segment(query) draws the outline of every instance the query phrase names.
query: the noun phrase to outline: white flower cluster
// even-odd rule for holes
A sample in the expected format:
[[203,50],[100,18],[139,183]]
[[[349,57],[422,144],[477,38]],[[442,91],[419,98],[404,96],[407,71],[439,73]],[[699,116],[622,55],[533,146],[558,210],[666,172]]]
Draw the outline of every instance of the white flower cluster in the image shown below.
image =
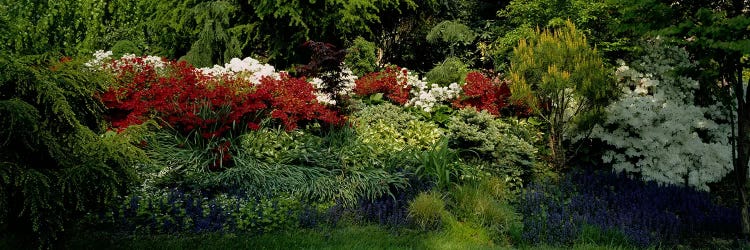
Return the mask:
[[105,61],[110,60],[114,52],[110,51],[98,50],[94,53],[94,58],[85,63],[84,65],[90,68],[101,68]]
[[[336,94],[339,96],[351,96],[356,85],[356,81],[358,78],[350,69],[345,67],[342,71],[342,78],[343,80],[341,88]],[[334,97],[331,93],[324,93],[320,91],[316,91],[315,93],[317,101],[324,104],[332,105],[336,105],[336,101]],[[311,78],[309,80],[314,88],[318,90],[325,88],[323,80],[319,78]]]
[[406,106],[412,106],[420,108],[426,112],[431,112],[435,105],[451,100],[459,96],[462,90],[460,85],[457,83],[452,83],[448,86],[442,87],[437,84],[431,84],[425,79],[420,79],[418,75],[409,73],[406,69],[402,69],[407,72],[407,85],[412,87],[410,93],[412,97],[406,104]]
[[[157,56],[153,56],[149,55],[147,56],[141,57],[143,61],[144,62],[149,65],[155,68],[156,69],[161,69],[165,67],[166,66],[164,58]],[[123,59],[133,59],[137,57],[136,55],[132,54],[125,54],[120,58]]]
[[595,127],[593,137],[599,138],[616,149],[605,153],[603,160],[612,164],[615,170],[641,174],[645,180],[651,180],[663,183],[691,186],[703,190],[708,190],[707,183],[718,181],[731,170],[731,147],[728,140],[731,128],[729,124],[720,124],[715,121],[725,120],[719,106],[703,107],[695,105],[693,99],[693,91],[697,90],[698,82],[687,77],[675,75],[674,68],[690,66],[686,51],[675,47],[668,47],[658,44],[647,48],[649,53],[636,64],[638,68],[649,73],[642,73],[623,64],[617,69],[617,75],[621,80],[623,91],[623,98],[607,107],[608,114],[603,127]]
[[263,64],[251,57],[247,57],[243,59],[233,58],[229,62],[223,66],[218,65],[208,68],[209,67],[199,69],[202,73],[218,77],[228,76],[235,77],[240,77],[254,84],[259,84],[261,79],[264,77],[271,77],[275,79],[279,79],[279,73],[275,71],[274,67],[268,64]]
[[[106,62],[113,60],[113,53],[114,52],[110,51],[99,50],[94,53],[94,58],[83,64],[88,67],[96,70],[103,69],[107,69],[114,70],[118,68],[124,64],[128,64],[133,59],[138,57],[134,54],[125,54],[120,57],[119,60],[115,60],[112,64],[106,64]],[[158,56],[146,56],[142,58],[143,62],[151,66],[155,69],[162,69],[166,66],[164,59]]]

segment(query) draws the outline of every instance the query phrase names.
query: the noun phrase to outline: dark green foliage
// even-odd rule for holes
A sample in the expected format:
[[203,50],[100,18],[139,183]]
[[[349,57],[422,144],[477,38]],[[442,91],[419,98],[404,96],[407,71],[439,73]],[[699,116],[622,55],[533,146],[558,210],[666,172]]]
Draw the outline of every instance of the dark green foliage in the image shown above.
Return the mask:
[[344,61],[345,61],[347,67],[357,76],[362,76],[371,72],[375,72],[378,62],[377,48],[375,43],[368,41],[361,37],[357,37],[352,44],[347,50],[347,54]]
[[224,63],[229,61],[230,59],[242,56],[242,45],[236,33],[247,27],[243,25],[231,26],[231,17],[237,10],[235,6],[228,2],[222,1],[201,2],[190,9],[187,16],[194,18],[191,23],[194,27],[190,35],[195,39],[192,43],[190,49],[182,59],[184,59],[197,67],[207,67],[217,63]]
[[[248,10],[257,18],[262,39],[256,39],[269,45],[271,59],[273,64],[282,68],[295,61],[294,59],[299,56],[295,51],[298,46],[307,40],[326,41],[338,46],[343,46],[344,42],[352,40],[359,35],[368,38],[374,37],[374,28],[384,19],[391,19],[386,13],[400,13],[405,10],[417,8],[414,0],[360,0],[348,1],[326,0],[317,1],[265,0],[250,0],[248,4]],[[279,24],[285,27],[280,29]]]
[[498,12],[498,16],[505,21],[501,34],[494,43],[492,49],[496,68],[506,68],[508,57],[519,40],[533,37],[533,29],[538,28],[552,28],[564,26],[566,20],[571,20],[591,42],[595,46],[610,60],[621,59],[626,51],[634,48],[628,46],[629,38],[623,34],[618,34],[612,30],[619,28],[619,20],[616,15],[618,6],[613,1],[607,0],[586,1],[580,0],[567,1],[557,0],[515,0],[509,2],[507,6]]
[[86,70],[77,62],[60,62],[48,56],[29,56],[17,58],[2,54],[0,61],[0,118],[0,171],[0,212],[2,223],[9,227],[0,229],[22,235],[30,233],[41,246],[48,246],[59,239],[59,233],[67,228],[67,223],[74,221],[81,213],[96,210],[111,202],[116,195],[123,193],[125,187],[134,176],[131,167],[144,157],[140,150],[131,145],[139,136],[109,132],[99,135],[103,124],[101,118],[102,104],[93,97],[95,92],[103,89],[106,79]]
[[468,67],[460,58],[454,57],[449,57],[425,74],[427,81],[431,83],[435,83],[441,86],[447,86],[453,83],[463,83],[469,71]]

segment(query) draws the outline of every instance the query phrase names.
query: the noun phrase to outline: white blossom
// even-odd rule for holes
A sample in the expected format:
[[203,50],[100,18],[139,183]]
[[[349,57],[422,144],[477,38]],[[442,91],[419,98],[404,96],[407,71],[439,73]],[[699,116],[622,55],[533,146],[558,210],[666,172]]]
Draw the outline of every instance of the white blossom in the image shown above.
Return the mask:
[[103,64],[105,61],[110,60],[114,52],[110,51],[98,50],[94,53],[94,58],[85,63],[84,65],[91,68],[100,68]]
[[218,65],[211,67],[199,68],[200,71],[205,74],[217,77],[222,77],[226,76],[240,78],[244,79],[253,84],[260,84],[260,80],[266,77],[271,77],[275,79],[279,79],[280,75],[275,69],[274,67],[268,64],[263,64],[251,57],[247,57],[243,59],[232,58],[229,63],[224,64],[224,66]]
[[691,67],[686,51],[675,47],[655,46],[647,47],[648,53],[636,64],[638,69],[648,73],[644,74],[622,63],[615,72],[623,87],[623,95],[621,99],[607,107],[607,116],[603,127],[595,127],[593,135],[616,149],[605,152],[603,162],[612,163],[615,170],[641,174],[645,180],[651,180],[661,183],[687,185],[703,190],[708,190],[707,183],[718,181],[731,170],[731,148],[728,137],[732,125],[719,123],[727,114],[722,112],[719,104],[709,107],[702,107],[694,104],[692,93],[698,89],[698,82],[688,77],[675,75],[675,68]]
[[406,77],[407,85],[412,87],[410,93],[412,97],[405,105],[408,106],[412,106],[420,108],[426,112],[431,112],[436,105],[455,99],[461,93],[462,89],[458,83],[452,83],[448,86],[442,87],[437,84],[432,84],[428,83],[427,79],[420,79],[418,75],[410,73],[407,69],[401,70],[406,73]]

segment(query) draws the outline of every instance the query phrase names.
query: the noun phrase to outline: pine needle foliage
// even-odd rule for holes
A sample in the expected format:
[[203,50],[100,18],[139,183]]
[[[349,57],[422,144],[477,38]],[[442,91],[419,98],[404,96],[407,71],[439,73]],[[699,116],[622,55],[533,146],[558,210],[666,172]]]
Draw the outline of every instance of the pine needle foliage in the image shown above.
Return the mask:
[[590,123],[602,114],[603,108],[616,97],[617,89],[608,69],[604,65],[601,57],[595,48],[590,48],[585,37],[569,19],[563,27],[554,30],[546,29],[542,31],[537,28],[535,40],[522,39],[514,49],[511,61],[510,75],[512,98],[526,104],[550,126],[550,144],[556,167],[563,167],[567,159],[564,144],[565,138],[577,131],[590,129]]
[[138,137],[123,136],[112,132],[98,134],[103,126],[101,117],[102,105],[94,96],[95,91],[103,89],[106,79],[84,70],[79,62],[60,62],[49,56],[33,56],[15,57],[0,53],[0,138],[0,220],[4,226],[0,230],[35,237],[34,242],[41,247],[50,247],[58,241],[61,232],[81,213],[102,208],[125,190],[125,186],[134,176],[130,167],[145,155],[130,143]]

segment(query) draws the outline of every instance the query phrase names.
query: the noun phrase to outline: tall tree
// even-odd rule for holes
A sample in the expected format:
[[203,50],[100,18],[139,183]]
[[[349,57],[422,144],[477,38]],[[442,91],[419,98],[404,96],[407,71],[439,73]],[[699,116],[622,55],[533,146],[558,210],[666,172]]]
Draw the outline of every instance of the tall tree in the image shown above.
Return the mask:
[[550,146],[555,167],[563,168],[568,160],[566,150],[566,137],[578,129],[591,129],[587,125],[589,120],[598,116],[617,93],[614,81],[596,49],[589,47],[584,36],[569,19],[563,27],[553,30],[546,29],[542,31],[537,30],[535,39],[528,41],[522,39],[514,50],[511,59],[510,73],[512,98],[524,102],[550,126]]

